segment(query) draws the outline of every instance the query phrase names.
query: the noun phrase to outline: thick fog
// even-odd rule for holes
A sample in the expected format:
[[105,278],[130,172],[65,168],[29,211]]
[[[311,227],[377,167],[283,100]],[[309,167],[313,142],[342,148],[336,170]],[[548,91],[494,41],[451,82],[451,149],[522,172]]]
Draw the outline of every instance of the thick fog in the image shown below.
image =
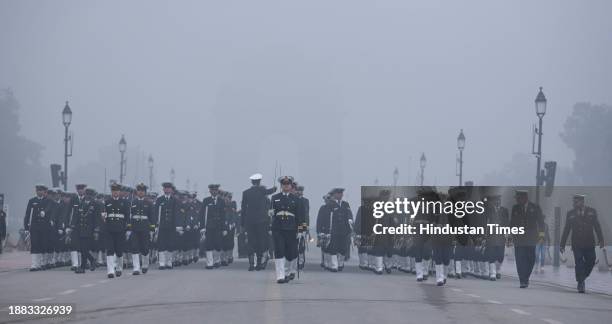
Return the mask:
[[[560,136],[576,103],[612,104],[612,1],[599,1],[323,1],[0,1],[0,88],[10,88],[19,105],[19,135],[44,147],[39,158],[40,173],[24,175],[9,170],[0,183],[0,191],[9,193],[17,181],[50,183],[49,163],[63,163],[63,131],[61,112],[67,99],[73,112],[74,154],[69,161],[69,186],[81,181],[102,192],[106,181],[119,178],[118,140],[124,133],[128,144],[126,185],[149,180],[146,157],[153,155],[156,192],[160,182],[170,180],[170,169],[175,168],[177,187],[205,192],[207,183],[220,182],[225,190],[239,193],[249,185],[248,175],[263,172],[265,185],[271,185],[277,160],[284,173],[294,175],[306,188],[305,194],[316,206],[327,189],[337,186],[346,187],[348,200],[357,205],[360,185],[393,185],[393,168],[399,167],[398,184],[417,185],[419,156],[426,153],[425,183],[441,185],[456,185],[457,136],[462,128],[466,136],[464,179],[480,184],[535,184],[535,158],[531,156],[532,124],[536,122],[534,99],[541,85],[548,100],[548,111],[544,118],[543,159],[559,161],[559,181],[579,185],[581,177],[573,172],[575,153]],[[505,170],[520,166],[521,178],[511,178]],[[3,141],[2,152],[10,152],[16,144]],[[15,208],[22,208],[26,201],[11,201]]]

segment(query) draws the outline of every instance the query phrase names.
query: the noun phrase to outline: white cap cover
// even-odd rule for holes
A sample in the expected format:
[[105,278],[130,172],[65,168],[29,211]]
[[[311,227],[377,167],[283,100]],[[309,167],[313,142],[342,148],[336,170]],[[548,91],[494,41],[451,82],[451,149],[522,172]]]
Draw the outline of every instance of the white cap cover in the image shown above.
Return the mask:
[[261,180],[262,178],[262,174],[258,173],[254,174],[248,179],[253,180]]

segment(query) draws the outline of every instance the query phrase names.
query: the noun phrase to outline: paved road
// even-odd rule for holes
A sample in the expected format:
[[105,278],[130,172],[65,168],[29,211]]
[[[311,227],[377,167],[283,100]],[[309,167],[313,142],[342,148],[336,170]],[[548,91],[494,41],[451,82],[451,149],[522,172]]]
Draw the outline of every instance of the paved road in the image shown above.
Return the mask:
[[[342,274],[325,272],[318,267],[316,254],[312,253],[302,278],[285,285],[275,284],[272,267],[262,272],[247,272],[245,261],[238,261],[226,268],[205,271],[203,262],[169,271],[152,270],[147,275],[135,276],[128,274],[116,279],[106,279],[104,270],[77,275],[63,269],[32,273],[25,270],[0,271],[0,322],[21,322],[29,320],[8,315],[7,305],[26,304],[73,303],[76,307],[75,315],[63,321],[90,323],[240,323],[412,323],[416,322],[441,323],[609,323],[612,316],[612,297],[604,294],[578,294],[569,289],[548,285],[533,284],[527,289],[518,289],[516,279],[506,277],[496,283],[476,279],[452,280],[444,287],[437,287],[431,279],[424,283],[416,283],[414,276],[396,272],[378,276],[349,265]],[[39,319],[31,322],[48,323],[49,319]]]

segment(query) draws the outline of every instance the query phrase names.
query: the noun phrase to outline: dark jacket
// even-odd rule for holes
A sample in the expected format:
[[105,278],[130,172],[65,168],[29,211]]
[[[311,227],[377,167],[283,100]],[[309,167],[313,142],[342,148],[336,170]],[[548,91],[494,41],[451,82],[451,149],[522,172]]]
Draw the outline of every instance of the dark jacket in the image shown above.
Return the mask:
[[273,210],[272,229],[275,230],[286,230],[297,231],[299,225],[305,225],[304,209],[303,208],[301,199],[292,193],[287,194],[281,193],[274,194],[271,199],[271,206]]
[[70,225],[74,232],[76,237],[89,238],[93,237],[94,232],[98,232],[101,220],[101,205],[91,198],[86,198],[79,201],[78,207],[72,217]]
[[530,201],[525,205],[515,204],[512,208],[510,223],[510,226],[515,227],[524,227],[524,234],[520,234],[514,235],[513,239],[516,246],[535,246],[539,238],[539,233],[544,229],[544,219],[540,207]]
[[164,195],[163,196],[158,197],[155,204],[154,217],[156,227],[161,231],[168,231],[170,230],[175,231],[176,227],[183,225],[180,222],[180,217],[178,217],[180,203],[173,195],[168,198]]
[[594,233],[597,235],[598,243],[603,245],[603,236],[600,224],[597,217],[597,211],[593,208],[585,206],[583,210],[573,209],[567,213],[565,225],[561,239],[560,246],[564,248],[571,231],[571,243],[572,247],[584,248],[589,247],[595,247],[595,240]]
[[51,200],[45,197],[40,198],[34,197],[29,200],[27,205],[26,212],[24,219],[24,230],[49,230],[51,226],[51,219],[53,211],[53,204]]
[[115,199],[111,197],[111,198],[105,200],[105,206],[104,210],[107,216],[104,219],[104,230],[108,232],[118,232],[125,231],[129,220],[130,210],[129,202],[125,199],[119,198]]
[[267,196],[275,192],[275,188],[266,189],[264,186],[253,186],[243,192],[241,204],[241,224],[243,227],[255,224],[263,224],[269,222]]
[[324,204],[320,209],[318,214],[316,228],[317,226],[317,233],[322,233],[336,235],[347,235],[351,233],[351,226],[349,222],[353,220],[353,215],[348,202],[342,201],[339,203],[335,201],[328,204]]
[[205,198],[202,202],[201,217],[200,217],[202,225],[207,231],[212,230],[225,230],[227,225],[226,220],[226,205],[224,199],[218,195],[215,199],[211,196]]
[[141,199],[136,197],[132,201],[130,207],[130,215],[128,223],[128,229],[135,231],[148,231],[154,228],[154,218],[153,211],[154,206],[152,202],[145,198]]

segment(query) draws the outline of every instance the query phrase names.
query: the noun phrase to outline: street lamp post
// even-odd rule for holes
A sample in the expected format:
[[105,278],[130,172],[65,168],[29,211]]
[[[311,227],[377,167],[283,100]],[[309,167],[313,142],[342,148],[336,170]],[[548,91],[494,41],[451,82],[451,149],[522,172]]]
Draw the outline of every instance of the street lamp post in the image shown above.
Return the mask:
[[541,167],[542,145],[542,136],[543,118],[546,112],[547,104],[547,100],[543,92],[543,88],[539,87],[539,92],[536,97],[535,102],[535,106],[536,114],[539,120],[539,127],[535,130],[538,136],[538,147],[536,152],[532,152],[536,155],[537,160],[536,181],[536,197],[535,200],[538,205],[540,201],[540,188],[542,181]]
[[424,171],[426,164],[426,158],[424,152],[423,152],[420,159],[420,167],[421,171],[420,176],[420,186],[423,186],[424,182]]
[[149,155],[148,161],[149,175],[149,188],[153,189],[153,171],[154,161],[152,157],[152,155]]
[[68,101],[66,101],[65,106],[62,112],[62,118],[63,124],[65,128],[65,135],[64,142],[65,146],[64,163],[64,170],[63,177],[64,191],[67,191],[68,183],[67,184],[68,176],[68,156],[72,156],[72,152],[68,153],[68,144],[70,140],[69,133],[69,127],[71,123],[72,119],[72,112],[70,107]]
[[394,190],[393,188],[394,193],[394,197],[395,197],[397,184],[399,176],[399,171],[397,167],[396,166],[393,172],[393,182]]
[[461,129],[460,133],[457,138],[457,145],[459,152],[459,156],[458,160],[459,170],[458,174],[459,180],[459,186],[462,186],[463,184],[462,180],[463,176],[463,151],[465,147],[465,136],[463,132],[463,129]]
[[124,135],[123,134],[119,142],[119,150],[121,154],[120,167],[120,182],[122,185],[124,181],[125,171],[125,153],[127,148],[127,144]]

